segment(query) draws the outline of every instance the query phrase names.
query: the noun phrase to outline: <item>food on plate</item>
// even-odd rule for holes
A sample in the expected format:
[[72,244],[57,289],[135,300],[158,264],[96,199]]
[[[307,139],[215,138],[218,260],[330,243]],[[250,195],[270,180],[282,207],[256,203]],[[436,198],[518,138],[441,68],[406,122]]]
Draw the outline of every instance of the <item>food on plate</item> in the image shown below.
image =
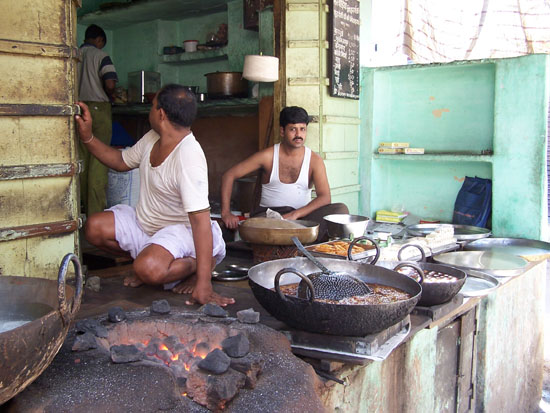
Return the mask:
[[[314,301],[323,303],[345,305],[369,305],[393,303],[399,301],[407,300],[411,298],[411,294],[397,288],[373,283],[366,283],[373,290],[373,294],[358,296],[347,297],[340,300],[322,299],[314,299]],[[288,296],[297,297],[298,287],[299,283],[293,283],[291,284],[281,285],[280,289],[282,293]]]
[[[308,250],[321,253],[337,255],[342,256],[346,256],[350,243],[346,241],[334,241],[326,243],[320,244],[309,247]],[[368,245],[361,245],[357,244],[352,247],[352,254],[358,254],[364,252],[375,247]]]

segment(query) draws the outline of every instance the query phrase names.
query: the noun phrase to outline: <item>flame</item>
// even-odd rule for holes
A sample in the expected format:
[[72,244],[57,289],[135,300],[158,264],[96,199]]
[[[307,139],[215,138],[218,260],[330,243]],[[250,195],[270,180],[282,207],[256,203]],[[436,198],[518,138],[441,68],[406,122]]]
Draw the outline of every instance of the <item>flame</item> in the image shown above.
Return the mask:
[[142,344],[145,346],[148,346],[149,342],[149,340],[145,340],[143,342],[142,340]]
[[163,344],[162,343],[159,347],[160,350],[168,350],[167,346]]
[[190,365],[188,363],[184,363],[184,369],[187,371],[191,370],[190,369]]
[[184,393],[183,391],[182,396],[187,397],[187,393],[185,391]]
[[176,355],[173,355],[169,358],[173,361],[177,361],[179,358],[179,354],[174,354]]

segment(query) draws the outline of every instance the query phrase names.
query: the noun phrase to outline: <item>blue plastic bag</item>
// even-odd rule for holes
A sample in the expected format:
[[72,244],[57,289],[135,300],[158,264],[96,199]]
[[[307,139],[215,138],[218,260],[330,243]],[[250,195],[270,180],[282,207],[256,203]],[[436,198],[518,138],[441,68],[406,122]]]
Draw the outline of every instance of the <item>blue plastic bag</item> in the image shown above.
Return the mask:
[[465,180],[456,198],[452,222],[453,224],[468,225],[480,227],[486,227],[491,211],[492,189],[492,184],[491,180],[477,177],[465,177]]

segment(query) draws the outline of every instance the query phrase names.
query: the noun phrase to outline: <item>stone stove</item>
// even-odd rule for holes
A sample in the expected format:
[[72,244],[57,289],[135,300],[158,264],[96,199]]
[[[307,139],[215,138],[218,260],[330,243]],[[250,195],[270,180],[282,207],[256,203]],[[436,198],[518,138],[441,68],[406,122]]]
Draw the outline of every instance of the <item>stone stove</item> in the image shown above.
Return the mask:
[[107,316],[80,321],[69,333],[62,348],[48,369],[29,387],[5,405],[12,412],[37,411],[175,411],[197,412],[214,411],[240,411],[284,412],[324,411],[318,393],[320,383],[312,367],[292,354],[289,342],[282,334],[258,323],[259,315],[252,310],[244,310],[231,319],[221,307],[206,305],[199,312],[173,309],[165,301],[153,303],[150,309],[125,313],[119,308],[112,308]]

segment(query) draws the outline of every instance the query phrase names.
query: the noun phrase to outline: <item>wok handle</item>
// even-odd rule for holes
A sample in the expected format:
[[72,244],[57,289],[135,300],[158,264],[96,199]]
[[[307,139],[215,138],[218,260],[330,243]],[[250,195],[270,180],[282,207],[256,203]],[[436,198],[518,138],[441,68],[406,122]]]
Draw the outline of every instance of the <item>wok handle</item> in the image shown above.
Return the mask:
[[425,262],[426,258],[426,255],[424,250],[420,245],[414,244],[407,244],[405,245],[399,249],[397,256],[397,257],[399,261],[402,261],[401,255],[403,250],[404,250],[409,247],[413,247],[418,249],[420,251],[421,257],[420,262]]
[[373,260],[368,263],[372,265],[373,265],[378,261],[380,254],[380,249],[376,242],[370,238],[366,236],[356,237],[353,241],[352,240],[348,248],[347,255],[348,260],[353,261],[352,254],[351,254],[353,246],[359,241],[363,240],[367,240],[368,241],[375,247],[376,251],[376,252],[375,256]]
[[[83,283],[82,269],[78,257],[72,253],[66,254],[61,263],[58,274],[58,294],[59,310],[65,325],[67,325],[79,310],[83,291],[82,287]],[[66,299],[66,279],[67,271],[70,261],[74,265],[76,277],[76,291],[69,309]]]
[[408,267],[412,268],[418,273],[419,279],[418,284],[422,284],[424,280],[424,272],[416,263],[412,262],[403,262],[398,264],[394,267],[394,271],[396,271],[401,268]]
[[304,280],[311,293],[309,299],[310,302],[313,302],[315,295],[313,284],[309,278],[299,271],[293,268],[282,268],[276,275],[274,280],[275,288],[280,298],[285,301],[288,301],[288,298],[284,295],[280,289],[280,279],[282,275],[288,273],[292,273],[297,275]]

